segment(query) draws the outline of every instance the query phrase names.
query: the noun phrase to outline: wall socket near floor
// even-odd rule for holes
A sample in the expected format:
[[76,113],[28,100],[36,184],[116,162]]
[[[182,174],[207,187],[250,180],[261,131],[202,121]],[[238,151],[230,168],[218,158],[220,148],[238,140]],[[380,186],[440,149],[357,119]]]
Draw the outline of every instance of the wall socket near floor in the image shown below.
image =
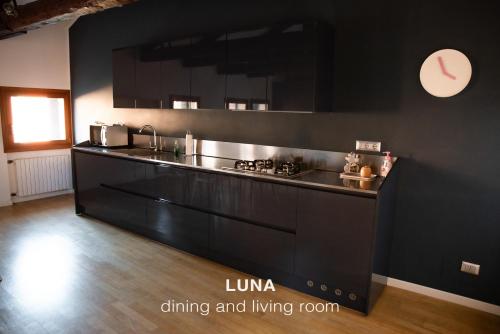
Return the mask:
[[381,152],[381,142],[367,141],[360,140],[356,140],[356,150],[359,151],[366,151],[377,152]]
[[464,261],[462,261],[461,268],[460,270],[463,272],[474,275],[479,275],[480,265]]

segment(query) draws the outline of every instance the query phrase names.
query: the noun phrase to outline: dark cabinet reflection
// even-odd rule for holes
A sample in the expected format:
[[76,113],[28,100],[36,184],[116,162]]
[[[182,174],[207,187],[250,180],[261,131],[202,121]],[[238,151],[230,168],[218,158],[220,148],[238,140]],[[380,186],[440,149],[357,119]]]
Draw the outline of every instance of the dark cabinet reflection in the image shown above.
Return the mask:
[[137,50],[135,66],[136,66],[135,86],[135,106],[138,108],[162,108],[161,75],[161,71],[162,65],[160,61],[152,61],[144,58],[142,50],[139,46]]
[[325,24],[313,21],[274,24],[241,30],[195,36],[137,48],[135,64],[129,51],[114,50],[113,54],[114,76],[113,88],[116,107],[168,108],[175,109],[215,109],[273,111],[330,111],[333,100],[333,35],[332,28]]
[[268,78],[270,74],[269,67],[269,28],[266,27],[262,28],[228,33],[227,42],[227,61],[224,69],[227,76],[227,93],[225,107],[231,110],[251,110],[259,107],[257,100],[262,105],[264,110],[267,110],[268,105]]
[[224,103],[226,82],[225,75],[222,71],[226,60],[226,34],[214,34],[191,38],[192,48],[190,55],[186,59],[185,66],[191,69],[191,91],[190,95],[197,98],[199,102],[198,108],[205,109],[224,109]]
[[284,23],[227,33],[227,59],[225,71],[227,77],[226,98],[225,108],[230,110],[289,111],[330,111],[333,97],[333,29],[326,24],[312,22]]
[[135,108],[135,48],[124,48],[122,49],[113,50],[112,56],[113,72],[113,99],[114,107],[119,108]]

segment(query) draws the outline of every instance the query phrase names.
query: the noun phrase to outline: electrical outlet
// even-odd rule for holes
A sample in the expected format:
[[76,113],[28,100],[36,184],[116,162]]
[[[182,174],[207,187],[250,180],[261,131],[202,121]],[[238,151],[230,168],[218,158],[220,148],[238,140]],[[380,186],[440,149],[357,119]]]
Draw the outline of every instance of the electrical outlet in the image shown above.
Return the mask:
[[464,261],[462,261],[461,267],[461,271],[470,274],[475,275],[479,275],[480,265]]
[[356,143],[356,150],[362,151],[381,152],[381,142],[380,142],[357,140]]

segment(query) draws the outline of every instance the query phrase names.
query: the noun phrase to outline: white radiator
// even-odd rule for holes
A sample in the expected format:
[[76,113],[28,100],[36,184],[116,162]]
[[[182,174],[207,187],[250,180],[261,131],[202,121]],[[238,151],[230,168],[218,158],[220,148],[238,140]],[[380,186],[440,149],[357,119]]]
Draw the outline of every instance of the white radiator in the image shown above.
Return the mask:
[[71,162],[70,155],[53,155],[51,156],[46,156],[27,158],[22,158],[13,160],[13,167],[10,172],[16,175],[11,175],[11,190],[15,189],[15,193],[17,197],[37,195],[52,192],[72,189]]

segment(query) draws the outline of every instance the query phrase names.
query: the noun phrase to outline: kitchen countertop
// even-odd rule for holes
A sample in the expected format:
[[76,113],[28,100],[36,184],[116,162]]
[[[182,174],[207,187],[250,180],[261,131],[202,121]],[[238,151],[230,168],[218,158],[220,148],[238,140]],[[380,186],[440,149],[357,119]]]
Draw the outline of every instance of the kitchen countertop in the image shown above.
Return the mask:
[[197,169],[214,172],[247,177],[279,183],[298,186],[371,197],[376,197],[384,181],[384,177],[378,177],[373,181],[362,181],[341,179],[339,172],[329,170],[313,169],[305,171],[297,175],[290,177],[275,176],[274,174],[247,173],[234,170],[227,170],[233,168],[235,159],[230,159],[198,155],[188,156],[182,154],[176,157],[172,152],[154,152],[146,149],[138,148],[129,148],[115,149],[87,146],[74,146],[74,150],[130,159],[146,162],[173,165],[186,168]]

